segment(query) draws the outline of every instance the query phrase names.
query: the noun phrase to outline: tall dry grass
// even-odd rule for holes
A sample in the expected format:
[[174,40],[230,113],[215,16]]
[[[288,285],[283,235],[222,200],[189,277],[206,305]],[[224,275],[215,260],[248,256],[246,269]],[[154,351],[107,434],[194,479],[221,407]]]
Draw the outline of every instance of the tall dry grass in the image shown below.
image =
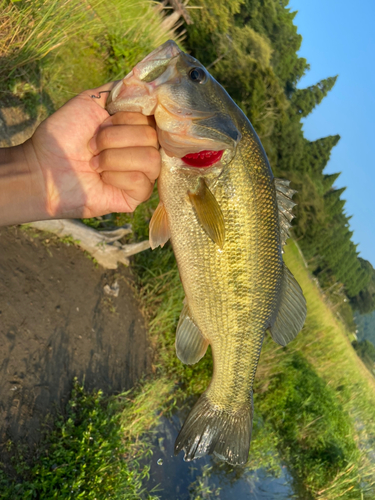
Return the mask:
[[77,0],[28,0],[18,3],[12,3],[7,0],[0,0],[0,78],[8,78],[15,69],[43,58],[74,36],[87,19],[89,7],[87,3]]
[[[28,72],[35,72],[35,64],[44,61],[43,68],[46,74],[46,78],[51,85],[60,82],[59,88],[67,87],[66,93],[75,93],[81,82],[84,89],[89,83],[91,74],[93,83],[97,85],[96,73],[100,74],[99,78],[103,84],[103,63],[111,49],[109,37],[126,40],[130,47],[138,46],[137,56],[142,57],[168,39],[180,41],[181,35],[177,34],[178,20],[168,15],[160,3],[147,0],[25,0],[15,3],[5,0],[0,0],[0,77],[1,87],[18,72],[26,80],[30,80]],[[73,72],[69,79],[64,76]],[[110,62],[105,67],[110,70]]]

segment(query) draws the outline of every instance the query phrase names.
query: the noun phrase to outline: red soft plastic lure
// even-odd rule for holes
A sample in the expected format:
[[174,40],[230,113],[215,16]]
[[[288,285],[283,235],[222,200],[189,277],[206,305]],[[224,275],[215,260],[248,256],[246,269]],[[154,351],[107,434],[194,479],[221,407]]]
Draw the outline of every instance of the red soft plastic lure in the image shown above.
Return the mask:
[[222,156],[224,151],[202,151],[198,153],[194,153],[186,155],[181,159],[190,166],[201,168],[208,167],[212,165],[220,160]]

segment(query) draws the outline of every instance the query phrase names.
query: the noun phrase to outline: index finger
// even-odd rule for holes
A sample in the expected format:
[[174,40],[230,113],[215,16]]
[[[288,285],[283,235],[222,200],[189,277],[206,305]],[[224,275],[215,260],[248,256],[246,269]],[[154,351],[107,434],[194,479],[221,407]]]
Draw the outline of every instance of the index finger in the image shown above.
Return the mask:
[[146,116],[140,113],[132,112],[120,111],[109,117],[106,121],[113,125],[148,125],[156,129],[156,125],[155,120],[153,116]]

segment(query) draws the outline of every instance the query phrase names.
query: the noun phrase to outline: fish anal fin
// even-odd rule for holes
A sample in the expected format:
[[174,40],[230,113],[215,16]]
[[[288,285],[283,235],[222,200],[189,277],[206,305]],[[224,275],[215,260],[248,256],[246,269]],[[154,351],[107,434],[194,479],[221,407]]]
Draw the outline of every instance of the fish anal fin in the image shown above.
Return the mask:
[[206,352],[209,342],[205,339],[196,325],[193,319],[187,304],[185,303],[181,313],[176,333],[176,340],[175,344],[176,348],[176,353],[179,359],[185,364],[194,364],[202,358]]
[[279,222],[281,238],[281,243],[283,247],[290,236],[289,228],[291,227],[291,222],[294,217],[292,210],[296,203],[292,202],[292,197],[297,192],[289,187],[290,181],[282,179],[276,178],[274,179],[276,192],[276,197],[279,213]]
[[212,454],[233,465],[244,465],[248,459],[252,428],[253,412],[252,394],[249,395],[249,400],[235,412],[226,410],[213,404],[206,391],[199,399],[188,416],[175,442],[175,456],[183,449],[185,453],[184,460],[189,461],[200,458],[205,455]]
[[149,239],[151,248],[154,249],[159,246],[163,247],[165,243],[169,240],[170,236],[170,232],[168,224],[167,216],[165,208],[163,202],[160,201],[151,219],[149,227]]
[[205,180],[201,177],[199,180],[198,189],[194,192],[188,192],[189,198],[194,208],[198,220],[205,231],[212,241],[218,245],[222,250],[225,239],[225,229],[224,216],[216,199],[206,184]]
[[295,338],[302,328],[306,317],[306,301],[299,285],[290,271],[284,263],[283,270],[283,274],[281,290],[281,298],[279,308],[272,325],[268,328],[274,341],[283,346],[287,345],[291,341]]

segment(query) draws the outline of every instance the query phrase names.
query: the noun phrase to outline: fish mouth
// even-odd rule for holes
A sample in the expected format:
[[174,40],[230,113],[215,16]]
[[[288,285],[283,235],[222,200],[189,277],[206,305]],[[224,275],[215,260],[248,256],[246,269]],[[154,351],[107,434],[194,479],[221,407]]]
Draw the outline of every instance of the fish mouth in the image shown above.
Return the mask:
[[206,150],[196,153],[192,153],[188,154],[181,158],[183,162],[190,166],[198,168],[206,168],[211,166],[220,161],[223,155],[224,150],[216,151]]

